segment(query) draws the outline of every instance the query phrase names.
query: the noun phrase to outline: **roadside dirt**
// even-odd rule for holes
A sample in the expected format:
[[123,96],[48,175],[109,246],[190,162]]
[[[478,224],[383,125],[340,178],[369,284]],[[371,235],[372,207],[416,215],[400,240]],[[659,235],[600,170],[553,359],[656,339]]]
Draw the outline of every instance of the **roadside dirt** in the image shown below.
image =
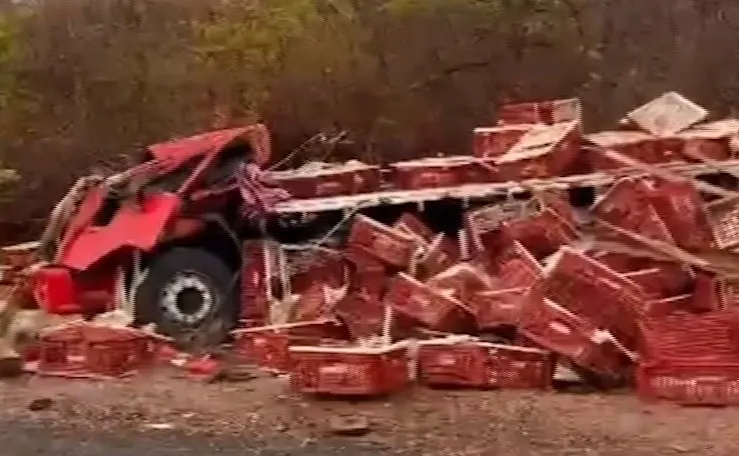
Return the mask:
[[[206,384],[178,377],[175,372],[165,370],[119,381],[97,382],[39,378],[31,378],[0,384],[0,401],[4,409],[2,420],[90,431],[141,432],[175,431],[184,435],[250,439],[259,442],[286,440],[308,443],[331,439],[331,419],[340,416],[362,417],[370,424],[370,432],[364,436],[347,438],[354,444],[378,448],[393,448],[395,452],[461,456],[486,455],[593,455],[620,456],[692,454],[697,455],[734,455],[739,446],[735,424],[739,418],[739,409],[682,408],[666,404],[644,405],[629,391],[604,395],[525,392],[436,391],[418,387],[384,400],[354,402],[311,399],[292,394],[285,378],[261,377],[247,382]],[[51,406],[43,411],[29,411],[30,402],[44,398],[51,399]]]

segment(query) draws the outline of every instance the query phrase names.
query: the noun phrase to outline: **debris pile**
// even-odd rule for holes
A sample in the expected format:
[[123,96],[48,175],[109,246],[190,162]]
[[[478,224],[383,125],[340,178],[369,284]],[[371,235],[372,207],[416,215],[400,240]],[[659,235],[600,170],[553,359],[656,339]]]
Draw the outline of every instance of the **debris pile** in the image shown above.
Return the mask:
[[[412,212],[404,213],[395,223],[385,224],[361,215],[354,217],[346,243],[295,273],[263,269],[261,277],[287,276],[290,297],[287,325],[257,327],[240,333],[245,357],[291,375],[295,387],[302,392],[344,395],[388,393],[406,384],[398,379],[415,378],[425,385],[488,388],[551,388],[560,367],[577,373],[581,380],[601,385],[622,385],[635,381],[639,393],[646,399],[668,399],[683,403],[733,403],[733,383],[739,380],[730,364],[739,351],[734,332],[739,329],[739,295],[733,284],[739,269],[706,260],[707,253],[730,255],[737,244],[735,224],[739,198],[707,196],[701,183],[666,172],[650,173],[649,166],[670,161],[708,163],[733,156],[729,141],[739,130],[734,120],[697,125],[707,114],[677,94],[668,94],[627,115],[633,130],[614,131],[610,142],[579,136],[579,110],[570,109],[563,122],[541,121],[553,115],[536,112],[549,109],[532,104],[509,108],[501,126],[476,130],[476,156],[492,158],[490,171],[514,180],[565,174],[574,162],[569,150],[581,141],[597,145],[587,153],[612,162],[590,160],[601,170],[632,168],[602,192],[586,214],[571,207],[566,191],[532,188],[531,200],[472,208],[465,213],[460,233],[437,233]],[[396,164],[397,187],[412,190],[480,181],[472,165],[481,161],[456,157]],[[336,331],[325,332],[326,319],[333,319],[347,329],[349,338],[337,338]],[[293,330],[299,324],[315,329],[315,334],[299,340]],[[279,353],[279,364],[263,348],[254,349],[257,339]],[[697,334],[669,329],[688,320]],[[540,123],[522,124],[509,120],[530,117]],[[721,332],[724,345],[712,340],[712,332]],[[264,262],[267,268],[284,263],[285,259]],[[636,170],[629,160],[638,160]]]
[[[359,396],[393,393],[412,381],[431,386],[550,389],[567,369],[583,381],[602,386],[632,384],[644,399],[668,399],[679,403],[724,405],[738,403],[739,319],[739,269],[737,265],[739,193],[672,173],[670,166],[703,165],[716,173],[720,161],[735,158],[739,121],[727,120],[704,123],[708,112],[678,94],[669,93],[628,114],[617,131],[583,135],[579,101],[572,99],[503,106],[497,126],[475,129],[473,155],[415,160],[390,165],[388,198],[456,186],[455,197],[469,203],[478,184],[518,182],[531,198],[466,207],[456,233],[434,229],[434,221],[409,210],[386,224],[361,213],[348,218],[347,237],[334,245],[285,246],[270,240],[247,240],[242,247],[245,260],[241,273],[242,327],[234,331],[236,356],[272,372],[290,374],[293,388],[304,393]],[[210,377],[221,368],[215,357],[184,358],[151,332],[97,322],[58,326],[41,333],[38,373],[114,377],[135,371],[158,358]],[[383,190],[383,169],[355,162],[335,166],[320,164],[297,170],[271,173],[296,199],[315,198],[325,200]],[[570,203],[566,178],[577,177],[600,192],[589,211],[576,210]],[[541,183],[559,177],[560,188]]]

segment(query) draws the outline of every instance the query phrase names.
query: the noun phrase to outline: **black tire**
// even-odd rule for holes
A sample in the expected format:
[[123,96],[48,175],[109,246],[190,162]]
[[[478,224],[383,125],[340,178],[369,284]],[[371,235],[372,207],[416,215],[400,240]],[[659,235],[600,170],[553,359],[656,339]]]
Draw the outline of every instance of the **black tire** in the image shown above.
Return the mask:
[[136,314],[140,323],[155,323],[160,333],[174,338],[179,348],[189,351],[198,351],[215,346],[226,340],[238,317],[238,309],[235,289],[235,274],[216,256],[202,249],[178,247],[167,251],[154,258],[148,265],[148,274],[137,290],[136,297]]

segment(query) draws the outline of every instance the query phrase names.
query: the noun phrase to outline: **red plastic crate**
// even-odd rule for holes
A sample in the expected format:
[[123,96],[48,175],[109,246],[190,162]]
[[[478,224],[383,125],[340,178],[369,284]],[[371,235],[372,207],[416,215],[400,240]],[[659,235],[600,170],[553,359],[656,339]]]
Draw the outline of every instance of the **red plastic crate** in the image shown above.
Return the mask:
[[492,278],[483,270],[468,263],[458,263],[426,281],[425,284],[433,289],[448,295],[454,296],[465,303],[471,294],[477,291],[491,288],[494,283]]
[[61,375],[86,373],[85,358],[85,353],[86,343],[81,325],[74,325],[64,328],[49,330],[41,333],[39,350],[38,369],[39,373],[50,375],[63,374]]
[[394,163],[390,165],[392,171],[391,180],[395,188],[403,190],[418,190],[431,188],[448,187],[478,181],[476,175],[481,172],[478,163],[470,156],[455,156],[453,157],[430,158]]
[[585,255],[569,247],[563,247],[548,271],[542,287],[546,297],[563,306],[578,316],[585,318],[600,328],[609,330],[620,342],[630,349],[634,349],[638,335],[637,319],[646,304],[646,297],[643,293],[641,287],[621,274],[617,273]]
[[478,329],[482,331],[497,328],[501,326],[516,326],[519,322],[522,303],[528,288],[512,288],[510,289],[482,291],[473,293],[469,301],[470,306],[475,310],[475,318]]
[[[624,178],[619,180],[603,195],[597,200],[591,209],[591,213],[597,218],[626,230],[634,232],[646,237],[670,243],[675,243],[670,232],[652,204],[651,196],[652,190],[648,182],[642,179]],[[627,243],[632,243],[632,239],[605,230],[602,237],[614,237]]]
[[691,136],[692,132],[688,131],[683,134],[678,134],[684,141],[682,153],[682,158],[687,161],[703,162],[695,158],[695,153],[699,154],[710,159],[718,161],[727,160],[731,158],[731,152],[728,138],[703,138]]
[[539,349],[495,344],[472,340],[452,338],[423,341],[419,343],[418,358],[419,375],[421,383],[430,386],[443,386],[520,389],[548,389],[551,385],[554,364],[552,355],[548,352]]
[[514,241],[498,255],[494,257],[493,262],[495,275],[499,279],[503,286],[512,288],[521,287],[529,287],[539,282],[544,276],[544,270],[542,266],[520,242]]
[[624,369],[630,362],[631,354],[614,338],[608,332],[600,330],[587,320],[579,317],[551,300],[543,298],[540,290],[535,287],[527,296],[522,307],[519,330],[524,337],[544,348],[567,358],[582,368],[598,374],[613,377],[621,377]]
[[534,197],[540,211],[550,208],[561,218],[570,225],[574,227],[577,227],[577,222],[574,209],[570,202],[567,191],[549,190],[537,192]]
[[394,278],[385,297],[386,302],[390,303],[397,312],[426,327],[433,330],[452,332],[467,329],[472,323],[472,310],[456,298],[447,295],[405,274],[401,273]]
[[407,342],[400,342],[395,344],[379,348],[297,346],[289,347],[292,364],[290,371],[292,388],[300,392],[310,394],[345,396],[376,396],[394,393],[409,384],[409,358]]
[[423,278],[430,277],[438,274],[451,267],[460,260],[460,254],[458,246],[449,238],[440,232],[432,241],[428,246],[424,255],[419,258],[417,276]]
[[288,191],[293,197],[298,198],[328,197],[371,192],[379,190],[381,179],[381,171],[379,167],[360,164],[346,164],[324,169],[306,171],[302,170],[292,170],[272,173],[280,185]]
[[665,400],[684,405],[722,406],[739,405],[739,363],[714,364],[702,363],[644,363],[637,368],[637,388],[639,396],[644,400],[649,401]]
[[701,271],[696,273],[691,304],[692,310],[699,311],[711,311],[724,310],[729,308],[733,302],[734,295],[726,282],[720,277]]
[[640,323],[641,329],[641,345],[640,352],[644,360],[653,361],[718,363],[733,362],[739,362],[739,310],[729,310],[698,314],[677,313],[659,318],[651,318],[645,319]]
[[400,230],[395,229],[362,215],[357,215],[352,226],[348,242],[350,247],[360,249],[365,253],[391,266],[404,269],[408,267],[419,247],[418,242],[415,237]]
[[580,152],[578,124],[574,122],[567,122],[546,126],[538,126],[527,133],[506,153],[500,156],[482,160],[481,163],[493,167],[495,179],[499,181],[515,181],[539,178],[547,178],[565,175],[573,170]]
[[258,327],[239,333],[236,339],[236,350],[240,357],[247,361],[252,362],[260,367],[277,372],[286,372],[290,365],[289,354],[288,350],[290,343],[290,336],[283,330],[272,329],[268,327]]
[[533,125],[521,124],[516,125],[508,125],[493,127],[481,127],[473,129],[473,154],[477,157],[493,157],[503,155],[529,131],[533,128]]
[[117,329],[106,327],[86,326],[83,331],[86,344],[85,355],[85,364],[87,371],[95,375],[110,377],[118,377],[132,373],[142,366],[145,361],[146,339],[142,334],[136,331],[125,329]]
[[392,226],[394,229],[398,229],[415,236],[424,244],[431,243],[436,236],[436,234],[415,215],[409,212],[405,212],[401,216]]
[[417,357],[418,378],[421,383],[430,386],[482,387],[485,383],[485,350],[481,347],[479,342],[470,341],[465,337],[451,337],[447,339],[434,339],[419,342]]
[[657,213],[666,226],[677,245],[687,248],[707,248],[714,245],[713,232],[704,203],[698,190],[689,182],[668,181],[661,179],[655,179],[654,189],[650,194],[651,202]]
[[235,332],[235,350],[239,357],[260,367],[267,370],[280,373],[287,372],[291,365],[289,349],[290,345],[318,344],[322,341],[335,340],[336,335],[326,329],[326,321],[302,322],[283,325],[267,326],[244,329]]
[[519,241],[535,258],[543,258],[556,252],[561,246],[566,245],[579,238],[577,230],[551,209],[547,208],[538,215],[502,223],[502,232],[507,239]]
[[347,284],[349,274],[347,261],[340,255],[333,256],[327,253],[313,251],[310,256],[313,257],[312,264],[297,264],[294,258],[289,259],[290,264],[289,268],[291,288],[292,293],[297,294],[301,294],[319,282],[333,288],[338,288]]
[[328,300],[326,285],[320,282],[315,282],[309,289],[305,290],[295,304],[292,314],[292,321],[296,322],[305,321],[314,321],[319,319],[326,318],[331,314],[332,310],[331,304]]
[[551,387],[555,366],[554,356],[550,352],[533,348],[491,344],[487,350],[485,387],[492,388],[521,389],[547,389]]
[[604,131],[584,136],[586,141],[593,146],[587,147],[590,167],[593,171],[608,171],[629,166],[607,156],[601,152],[609,150],[617,152],[627,157],[649,164],[658,164],[682,159],[680,153],[683,144],[678,140],[679,150],[674,150],[675,139],[665,140],[655,137],[647,133],[639,131]]
[[151,359],[149,337],[139,331],[127,328],[114,328],[81,323],[45,331],[40,336],[38,365],[37,372],[42,375],[87,378],[101,378],[120,377],[133,372],[147,364]]
[[551,124],[570,121],[581,121],[582,109],[580,100],[576,98],[567,99],[547,100],[532,102],[509,103],[501,105],[498,112],[498,122],[502,125],[532,124],[537,123]]
[[722,249],[734,249],[739,246],[739,198],[733,197],[728,197],[707,204],[708,217],[716,247]]
[[381,300],[380,296],[365,292],[356,292],[350,294],[336,305],[334,311],[337,316],[346,326],[353,340],[358,340],[380,335],[382,333],[385,310]]

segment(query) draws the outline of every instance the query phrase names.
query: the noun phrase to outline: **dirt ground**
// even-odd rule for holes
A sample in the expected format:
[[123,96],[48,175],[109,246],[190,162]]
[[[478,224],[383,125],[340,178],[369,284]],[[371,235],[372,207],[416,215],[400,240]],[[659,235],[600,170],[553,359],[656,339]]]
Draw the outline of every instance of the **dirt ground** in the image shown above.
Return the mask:
[[[683,408],[667,404],[649,405],[642,403],[629,391],[605,394],[578,394],[525,392],[435,391],[416,386],[388,399],[358,402],[310,399],[290,393],[286,379],[265,376],[245,382],[208,384],[179,377],[174,371],[162,370],[119,381],[68,380],[31,377],[0,384],[0,403],[3,407],[2,421],[88,432],[130,433],[145,438],[153,432],[174,432],[194,438],[235,438],[257,442],[298,441],[297,447],[333,439],[330,422],[335,416],[360,416],[369,420],[370,432],[362,437],[346,437],[354,448],[377,448],[371,454],[495,455],[499,456],[552,455],[671,455],[678,454],[723,455],[735,454],[739,447],[736,423],[739,419],[739,409]],[[34,399],[51,398],[52,406],[42,411],[30,411],[29,406]]]

